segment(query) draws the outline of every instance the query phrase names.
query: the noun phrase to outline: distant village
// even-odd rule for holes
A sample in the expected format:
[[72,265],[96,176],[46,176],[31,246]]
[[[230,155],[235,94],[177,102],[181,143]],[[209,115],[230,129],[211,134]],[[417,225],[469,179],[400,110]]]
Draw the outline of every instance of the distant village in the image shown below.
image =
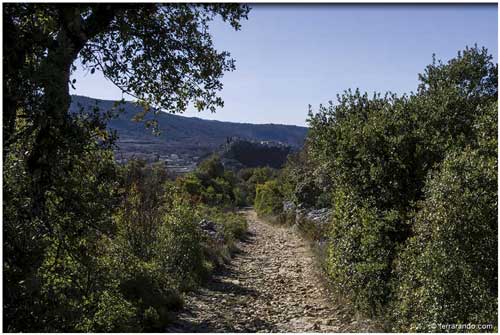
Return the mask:
[[[236,169],[244,167],[246,165],[238,161],[237,155],[233,152],[235,148],[250,147],[258,152],[262,150],[262,155],[274,149],[288,153],[291,147],[287,144],[279,141],[262,141],[243,138],[236,136],[227,137],[225,143],[221,144],[217,150],[213,151],[207,151],[204,153],[194,155],[193,153],[184,151],[183,153],[177,152],[166,152],[166,148],[162,148],[163,150],[153,150],[149,152],[141,151],[124,150],[119,147],[115,152],[116,161],[122,165],[129,161],[135,159],[146,161],[148,163],[161,163],[165,164],[166,169],[175,174],[182,174],[190,172],[194,170],[198,163],[213,153],[219,153],[223,158],[223,162],[227,163],[230,168]],[[176,149],[170,146],[169,151],[173,151]]]

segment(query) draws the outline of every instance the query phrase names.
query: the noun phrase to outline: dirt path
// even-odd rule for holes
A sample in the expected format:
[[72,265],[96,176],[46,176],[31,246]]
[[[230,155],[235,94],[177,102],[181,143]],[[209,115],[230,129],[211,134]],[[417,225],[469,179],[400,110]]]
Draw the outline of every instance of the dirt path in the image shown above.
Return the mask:
[[352,319],[347,312],[332,304],[317,272],[313,257],[308,244],[289,228],[271,225],[258,219],[254,211],[248,209],[246,213],[249,225],[249,237],[239,244],[239,251],[226,269],[214,276],[213,280],[199,290],[186,297],[186,308],[178,314],[178,320],[166,331],[173,332],[346,332],[369,331],[367,325]]

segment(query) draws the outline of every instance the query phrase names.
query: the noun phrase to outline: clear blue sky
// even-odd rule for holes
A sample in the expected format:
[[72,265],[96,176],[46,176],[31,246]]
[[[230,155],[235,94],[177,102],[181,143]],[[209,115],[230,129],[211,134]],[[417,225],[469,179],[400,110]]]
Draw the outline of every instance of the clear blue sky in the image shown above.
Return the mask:
[[[224,74],[224,88],[221,94],[226,106],[215,113],[189,111],[183,115],[227,121],[259,123],[273,123],[305,125],[309,103],[315,108],[320,104],[335,100],[336,94],[350,88],[359,88],[363,91],[393,92],[400,93],[415,91],[417,84],[417,76],[432,59],[433,52],[440,59],[446,60],[456,55],[457,51],[475,44],[487,47],[498,62],[497,37],[497,5],[277,5],[259,5],[255,4],[240,31],[234,31],[227,25],[216,22],[211,26],[215,46],[220,50],[228,50],[236,61],[236,71]],[[91,75],[78,70],[74,75],[77,81],[74,93],[104,99],[118,99],[122,98],[121,92],[98,73]]]

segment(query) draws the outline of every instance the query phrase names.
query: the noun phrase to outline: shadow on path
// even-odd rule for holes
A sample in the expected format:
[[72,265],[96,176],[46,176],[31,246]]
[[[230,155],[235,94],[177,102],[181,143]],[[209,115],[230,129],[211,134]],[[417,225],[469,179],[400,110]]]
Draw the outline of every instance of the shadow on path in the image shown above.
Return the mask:
[[[197,297],[193,302],[188,299],[183,309],[174,314],[174,320],[166,330],[168,332],[177,332],[181,333],[190,332],[196,333],[207,332],[254,332],[260,329],[272,329],[273,326],[258,318],[254,318],[247,324],[243,326],[239,322],[239,327],[235,327],[235,317],[238,318],[239,310],[243,313],[245,307],[245,301],[257,298],[259,293],[255,290],[241,285],[240,280],[246,275],[241,273],[237,266],[238,262],[249,256],[249,252],[244,249],[250,249],[255,242],[256,235],[249,230],[239,241],[238,245],[232,253],[232,259],[230,264],[223,265],[212,274],[212,278],[203,284],[196,290],[189,294]],[[212,310],[212,319],[203,318],[201,314],[208,305]],[[219,310],[224,311],[233,311],[229,313],[218,313]]]

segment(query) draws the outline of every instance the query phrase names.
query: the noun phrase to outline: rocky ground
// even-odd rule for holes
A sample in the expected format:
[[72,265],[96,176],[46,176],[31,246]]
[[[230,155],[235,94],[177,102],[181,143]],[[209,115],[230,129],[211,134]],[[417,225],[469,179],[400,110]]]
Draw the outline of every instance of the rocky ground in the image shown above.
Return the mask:
[[185,298],[185,309],[179,312],[174,323],[166,330],[170,332],[357,332],[378,331],[367,321],[354,319],[347,310],[333,303],[329,298],[329,294],[322,281],[309,246],[298,234],[289,228],[271,225],[258,219],[254,211],[248,209],[246,213],[249,225],[249,233],[247,238],[239,244],[239,250],[230,264],[224,269],[215,275],[211,281],[197,291],[192,293]]

